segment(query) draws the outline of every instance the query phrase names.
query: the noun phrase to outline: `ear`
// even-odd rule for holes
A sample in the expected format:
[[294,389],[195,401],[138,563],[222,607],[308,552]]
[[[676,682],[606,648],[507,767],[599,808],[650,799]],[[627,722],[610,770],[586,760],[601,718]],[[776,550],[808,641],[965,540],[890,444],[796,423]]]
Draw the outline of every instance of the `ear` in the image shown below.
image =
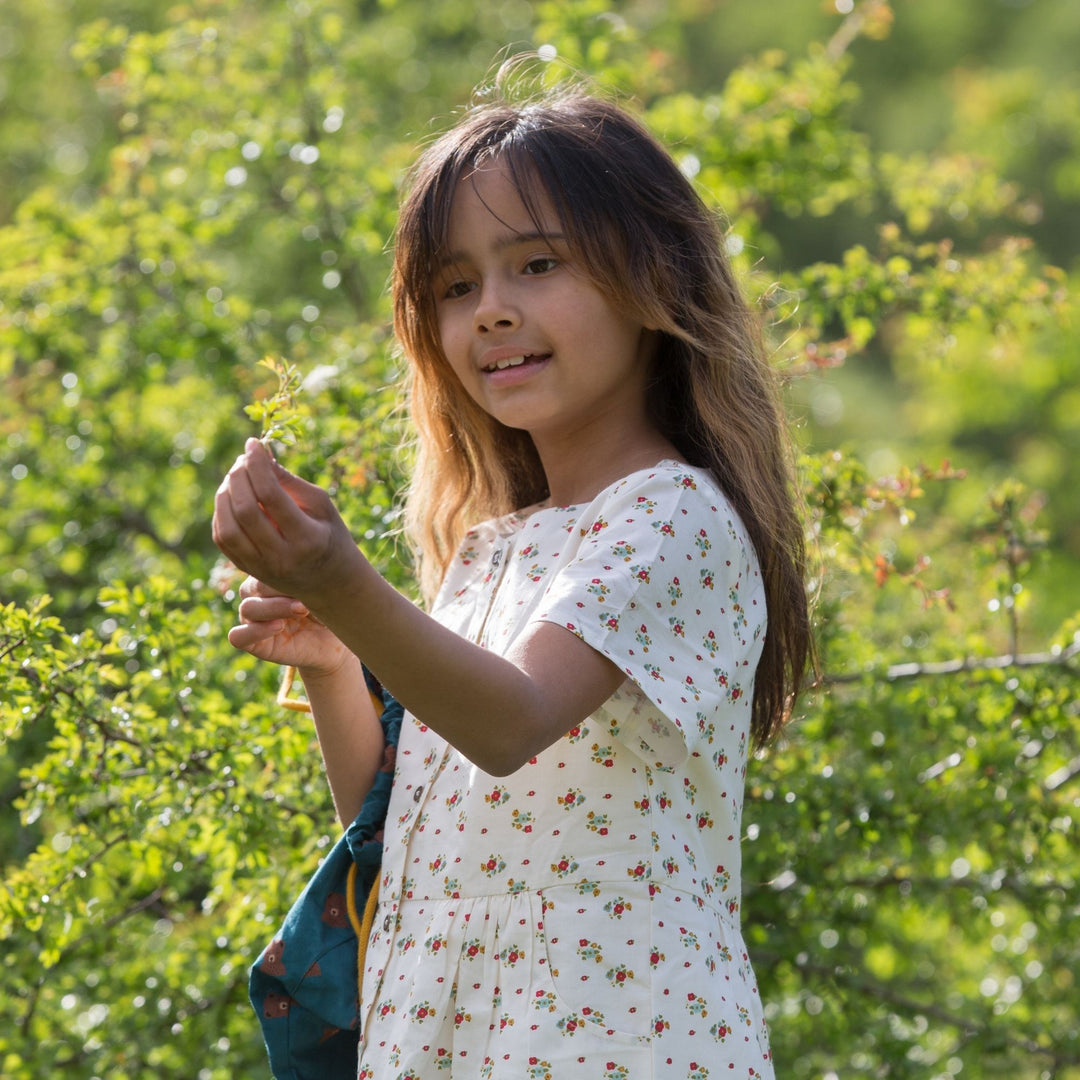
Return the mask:
[[655,327],[643,324],[640,341],[640,355],[651,363],[657,354],[662,335],[662,331]]

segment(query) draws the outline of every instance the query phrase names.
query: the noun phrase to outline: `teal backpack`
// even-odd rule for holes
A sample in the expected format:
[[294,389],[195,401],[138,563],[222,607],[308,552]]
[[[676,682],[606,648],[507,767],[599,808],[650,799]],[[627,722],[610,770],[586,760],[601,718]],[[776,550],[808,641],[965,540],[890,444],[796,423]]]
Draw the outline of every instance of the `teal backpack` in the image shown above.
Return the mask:
[[[404,709],[364,670],[370,692],[382,706],[381,719],[387,749],[383,765],[359,813],[328,854],[286,916],[278,932],[249,971],[249,995],[262,1029],[273,1076],[278,1080],[355,1080],[359,1037],[359,983],[362,957],[374,911],[382,851],[382,836],[393,778],[393,767]],[[304,706],[282,701],[293,708]]]

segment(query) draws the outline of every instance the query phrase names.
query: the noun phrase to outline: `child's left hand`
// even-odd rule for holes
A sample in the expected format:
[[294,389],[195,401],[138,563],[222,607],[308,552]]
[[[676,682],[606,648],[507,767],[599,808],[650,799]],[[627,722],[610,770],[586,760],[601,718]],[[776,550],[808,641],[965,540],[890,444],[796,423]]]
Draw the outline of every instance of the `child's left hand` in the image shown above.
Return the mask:
[[215,544],[240,570],[313,608],[335,591],[350,562],[356,559],[358,551],[342,519],[325,491],[291,474],[274,460],[269,451],[255,438],[247,440],[244,453],[235,462],[216,493],[212,533]]

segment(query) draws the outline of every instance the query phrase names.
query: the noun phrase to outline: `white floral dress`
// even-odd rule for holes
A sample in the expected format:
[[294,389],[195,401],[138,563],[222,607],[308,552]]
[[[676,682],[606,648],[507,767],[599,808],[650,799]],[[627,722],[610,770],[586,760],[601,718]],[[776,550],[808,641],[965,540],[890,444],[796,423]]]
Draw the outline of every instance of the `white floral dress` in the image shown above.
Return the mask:
[[707,472],[671,461],[615,482],[587,505],[537,509],[489,521],[468,533],[444,582],[433,612],[444,625],[500,654],[536,619],[564,625],[627,672],[627,681],[598,711],[512,775],[494,779],[409,715],[403,726],[386,835],[379,905],[362,977],[359,1077],[368,1080],[753,1080],[774,1076],[761,1004],[740,930],[740,827],[753,681],[766,624],[765,597],[757,560],[738,517]]

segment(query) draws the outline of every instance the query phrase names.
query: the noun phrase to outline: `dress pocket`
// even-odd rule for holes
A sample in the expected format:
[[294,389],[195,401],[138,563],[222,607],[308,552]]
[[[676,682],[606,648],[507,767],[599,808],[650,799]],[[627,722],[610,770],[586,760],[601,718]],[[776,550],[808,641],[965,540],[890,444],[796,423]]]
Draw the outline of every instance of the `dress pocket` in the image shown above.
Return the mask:
[[651,1027],[652,927],[648,882],[630,881],[625,886],[617,883],[589,883],[554,886],[538,890],[537,941],[546,961],[556,1007],[566,1013],[558,1025],[591,1025],[606,1030],[646,1038]]

